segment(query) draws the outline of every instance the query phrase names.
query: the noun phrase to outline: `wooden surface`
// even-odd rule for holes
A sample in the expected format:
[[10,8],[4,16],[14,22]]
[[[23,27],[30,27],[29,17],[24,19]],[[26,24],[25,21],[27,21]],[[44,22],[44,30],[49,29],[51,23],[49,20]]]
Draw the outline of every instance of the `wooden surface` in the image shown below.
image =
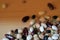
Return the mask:
[[[32,13],[37,14],[38,14],[39,11],[46,11],[47,13],[47,15],[58,15],[59,17],[60,11],[60,7],[59,3],[60,5],[60,0],[26,0],[26,3],[24,5],[23,0],[0,0],[0,4],[4,3],[8,4],[8,7],[4,9],[2,8],[0,8],[0,17],[19,17],[23,16],[27,14],[34,14]],[[49,10],[48,6],[47,8],[47,5],[49,2],[53,4],[56,8],[56,9],[52,11],[53,10]]]

